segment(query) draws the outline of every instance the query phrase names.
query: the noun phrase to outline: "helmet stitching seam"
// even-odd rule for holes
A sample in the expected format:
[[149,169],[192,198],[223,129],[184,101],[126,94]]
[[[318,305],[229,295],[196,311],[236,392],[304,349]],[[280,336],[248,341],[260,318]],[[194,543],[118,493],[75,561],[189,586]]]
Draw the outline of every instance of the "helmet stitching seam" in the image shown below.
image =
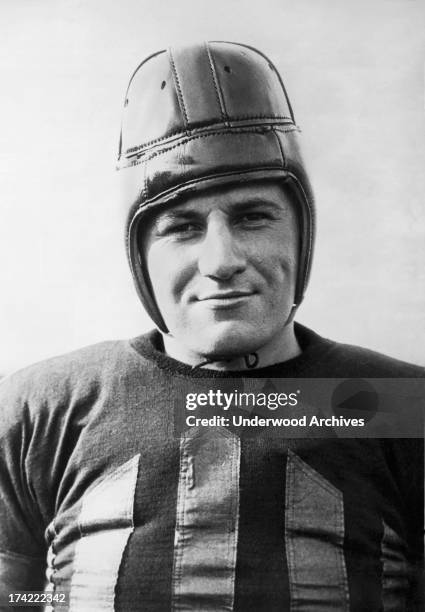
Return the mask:
[[209,49],[208,43],[205,43],[207,53],[210,67],[212,75],[214,86],[218,101],[223,122],[228,122],[228,116],[225,108],[223,96],[222,92],[219,90],[219,86],[217,77],[210,48]]
[[[152,154],[143,160],[137,161],[137,160],[122,167],[131,167],[139,165],[145,161],[148,161],[158,156],[166,153],[178,147],[185,145],[194,140],[205,138],[209,137],[222,135],[223,133],[228,134],[235,133],[235,130],[230,129],[228,130],[223,130],[209,133],[205,134],[201,134],[187,137],[183,142],[179,142],[169,147],[161,149],[160,151],[153,151]],[[244,130],[240,129],[237,133],[250,134],[261,133],[261,129]],[[283,131],[286,133],[297,131],[297,128],[293,128]]]
[[276,132],[276,130],[272,130],[273,134],[274,134],[277,141],[278,147],[281,154],[282,160],[282,165],[284,169],[286,166],[286,161],[284,153],[283,148],[278,135]]
[[[134,147],[129,148],[125,151],[125,155],[132,153],[134,153],[143,148],[166,140],[180,134],[185,134],[187,131],[178,130],[171,133],[167,136],[162,137],[151,140]],[[291,117],[285,116],[273,115],[275,116],[265,115],[239,115],[233,118],[229,121],[240,121],[252,119],[255,120],[255,119],[284,120],[288,120],[292,121]],[[295,126],[291,131],[300,129]]]
[[189,121],[185,105],[182,91],[176,67],[172,53],[171,48],[169,51],[170,61],[172,69],[173,74],[175,79],[176,88],[178,95],[180,105],[184,118],[186,130],[188,127]]

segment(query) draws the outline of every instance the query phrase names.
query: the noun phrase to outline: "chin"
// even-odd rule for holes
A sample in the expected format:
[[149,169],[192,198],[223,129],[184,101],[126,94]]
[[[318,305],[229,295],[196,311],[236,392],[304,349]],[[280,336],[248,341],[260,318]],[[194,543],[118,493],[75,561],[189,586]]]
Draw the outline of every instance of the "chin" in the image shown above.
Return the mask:
[[209,357],[217,356],[225,358],[234,358],[244,356],[260,349],[267,341],[266,335],[259,332],[258,326],[251,325],[246,323],[237,323],[233,322],[227,322],[211,325],[199,332],[196,337],[196,342],[193,341],[194,337],[190,339],[190,348],[197,353]]

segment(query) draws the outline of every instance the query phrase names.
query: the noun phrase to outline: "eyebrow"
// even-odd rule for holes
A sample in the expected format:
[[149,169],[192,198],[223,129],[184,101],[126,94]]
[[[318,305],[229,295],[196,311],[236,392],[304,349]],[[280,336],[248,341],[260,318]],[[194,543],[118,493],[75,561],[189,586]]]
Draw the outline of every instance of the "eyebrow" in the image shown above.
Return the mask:
[[156,221],[159,222],[166,221],[183,218],[192,217],[198,213],[195,208],[187,210],[176,209],[172,209],[165,211],[157,217]]
[[[196,204],[191,204],[189,203],[182,205],[182,208],[171,208],[165,211],[157,218],[157,222],[165,222],[185,218],[192,218],[198,215],[199,211]],[[258,207],[278,210],[284,210],[284,207],[279,206],[277,202],[260,198],[248,198],[250,199],[228,204],[231,211],[243,210],[247,210]]]

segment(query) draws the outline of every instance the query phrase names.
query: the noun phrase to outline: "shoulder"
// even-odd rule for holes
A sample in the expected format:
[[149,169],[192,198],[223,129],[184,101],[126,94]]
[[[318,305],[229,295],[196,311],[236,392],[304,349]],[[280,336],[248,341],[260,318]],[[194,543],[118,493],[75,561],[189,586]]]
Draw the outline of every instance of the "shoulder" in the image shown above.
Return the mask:
[[89,346],[61,355],[50,358],[36,363],[17,371],[3,379],[0,385],[0,391],[10,390],[16,387],[23,389],[34,388],[38,383],[56,386],[57,381],[83,380],[96,374],[104,367],[108,365],[110,358],[114,356],[119,346],[120,342],[109,341]]
[[329,351],[326,358],[327,365],[333,367],[335,375],[343,377],[348,376],[358,377],[383,378],[420,378],[425,377],[425,368],[383,354],[363,347],[342,343],[333,342],[332,347]]
[[297,322],[294,329],[303,352],[305,363],[304,375],[308,374],[313,377],[364,378],[425,378],[425,368],[383,354],[366,348],[330,340],[321,336]]
[[0,383],[0,420],[2,424],[21,419],[23,415],[32,420],[41,410],[48,411],[58,406],[80,401],[98,394],[108,385],[134,367],[135,355],[128,341],[120,340],[108,341],[85,347],[69,353],[51,358],[29,366],[6,377]]

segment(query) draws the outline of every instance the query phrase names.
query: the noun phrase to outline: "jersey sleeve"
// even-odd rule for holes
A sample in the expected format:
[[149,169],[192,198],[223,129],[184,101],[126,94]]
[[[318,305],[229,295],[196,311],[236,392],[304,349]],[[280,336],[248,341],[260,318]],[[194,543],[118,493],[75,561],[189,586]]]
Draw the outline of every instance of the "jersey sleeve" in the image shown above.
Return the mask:
[[423,610],[425,602],[424,593],[424,438],[405,439],[395,439],[386,441],[387,460],[390,466],[402,498],[405,509],[405,522],[407,530],[408,558],[410,569],[410,595],[407,610],[411,612],[419,612]]
[[44,537],[44,524],[31,484],[29,458],[29,449],[35,445],[28,402],[23,391],[25,386],[19,376],[13,376],[0,382],[0,610],[6,604],[9,593],[19,590],[43,590],[45,583],[46,559],[46,543]]

